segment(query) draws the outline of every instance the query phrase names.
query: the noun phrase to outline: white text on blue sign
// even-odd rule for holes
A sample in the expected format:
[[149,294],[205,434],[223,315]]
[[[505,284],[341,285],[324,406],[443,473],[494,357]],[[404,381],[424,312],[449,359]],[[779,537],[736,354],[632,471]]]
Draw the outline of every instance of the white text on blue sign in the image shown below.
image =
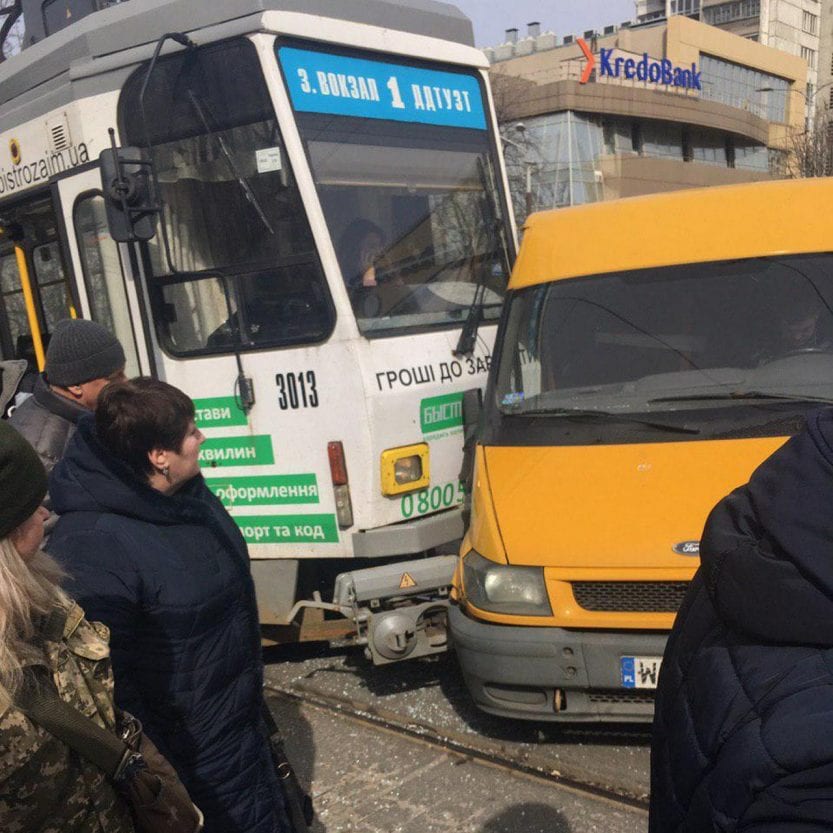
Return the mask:
[[486,129],[486,122],[478,78],[473,74],[456,73],[361,59],[290,47],[281,47],[279,53],[293,105],[298,111],[479,129]]

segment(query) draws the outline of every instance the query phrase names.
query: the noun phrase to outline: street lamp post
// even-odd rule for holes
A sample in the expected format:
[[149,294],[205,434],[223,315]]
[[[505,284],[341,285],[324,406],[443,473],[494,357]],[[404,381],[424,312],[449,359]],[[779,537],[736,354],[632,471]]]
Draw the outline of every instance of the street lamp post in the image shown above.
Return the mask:
[[[537,163],[528,158],[528,148],[504,134],[500,134],[503,142],[512,146],[525,156],[521,160],[525,167],[525,210],[527,216],[532,213],[533,207],[532,180],[532,170],[537,167]],[[510,126],[523,133],[526,127],[520,123]]]
[[[799,176],[812,176],[829,175],[833,169],[833,125],[829,118],[821,118],[824,124],[820,123],[820,112],[814,108],[814,123],[811,125],[809,116],[805,114],[804,131],[793,131],[790,137],[793,146],[786,151],[797,159]],[[811,96],[799,89],[788,90],[801,95],[805,102],[805,112],[810,102],[814,103],[820,91],[833,85],[833,80],[816,88]],[[774,92],[774,88],[768,86],[755,89],[755,92]]]

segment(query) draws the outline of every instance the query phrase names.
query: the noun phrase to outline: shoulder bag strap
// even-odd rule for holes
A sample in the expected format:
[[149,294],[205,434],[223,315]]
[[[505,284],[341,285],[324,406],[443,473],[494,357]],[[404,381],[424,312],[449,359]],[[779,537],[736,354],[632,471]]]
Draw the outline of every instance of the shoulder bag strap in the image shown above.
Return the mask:
[[78,711],[60,698],[44,674],[31,675],[15,699],[15,704],[33,721],[62,741],[84,758],[100,768],[108,776],[117,782],[134,751],[115,735]]

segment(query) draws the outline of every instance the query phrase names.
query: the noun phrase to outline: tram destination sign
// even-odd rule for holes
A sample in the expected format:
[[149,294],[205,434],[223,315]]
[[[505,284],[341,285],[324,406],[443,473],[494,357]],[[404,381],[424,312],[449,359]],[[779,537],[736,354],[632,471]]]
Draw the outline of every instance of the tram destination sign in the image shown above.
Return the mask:
[[279,47],[279,59],[285,75],[292,103],[297,111],[485,130],[487,125],[479,82],[475,75],[435,70],[379,61],[374,61],[291,47]]

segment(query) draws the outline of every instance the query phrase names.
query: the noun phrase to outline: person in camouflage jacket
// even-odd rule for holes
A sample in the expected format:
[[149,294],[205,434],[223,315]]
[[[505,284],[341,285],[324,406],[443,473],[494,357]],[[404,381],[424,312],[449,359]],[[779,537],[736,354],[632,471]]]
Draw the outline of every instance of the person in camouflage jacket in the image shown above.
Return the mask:
[[5,833],[135,833],[130,811],[101,770],[78,755],[63,742],[31,721],[14,703],[26,676],[39,666],[46,669],[62,699],[105,728],[114,730],[115,720],[108,630],[103,624],[86,622],[83,610],[67,598],[54,583],[61,574],[54,562],[39,550],[47,511],[39,506],[46,492],[46,474],[34,450],[7,424],[0,421],[0,832]]
[[[0,830],[7,833],[134,833],[129,809],[118,796],[102,771],[68,748],[66,744],[33,723],[17,707],[9,706],[0,718]],[[46,663],[62,699],[106,728],[114,729],[113,683],[109,660],[108,629],[99,623],[88,623],[80,606],[73,605],[69,610],[58,608],[40,621],[36,638],[43,646]]]

